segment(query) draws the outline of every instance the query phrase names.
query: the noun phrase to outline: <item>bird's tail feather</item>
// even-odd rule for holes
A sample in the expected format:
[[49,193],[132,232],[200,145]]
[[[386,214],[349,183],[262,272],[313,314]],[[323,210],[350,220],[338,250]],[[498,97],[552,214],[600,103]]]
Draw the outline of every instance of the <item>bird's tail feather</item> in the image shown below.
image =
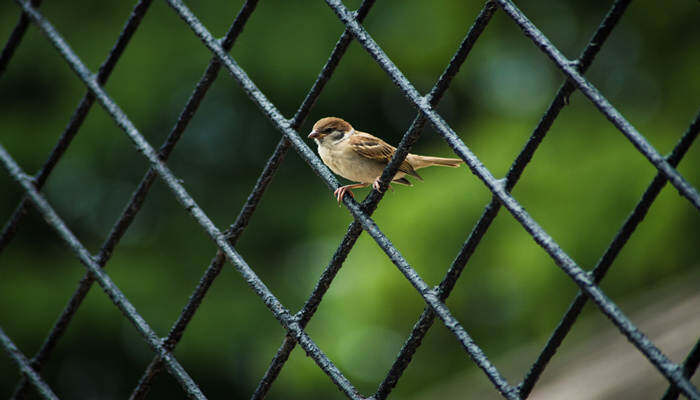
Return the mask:
[[411,160],[411,163],[415,169],[418,169],[434,165],[441,166],[458,167],[465,162],[461,159],[453,158],[448,158],[428,156],[422,156],[414,155],[413,160]]
[[[407,179],[404,177],[405,178],[396,179],[391,182],[393,182],[398,183],[409,186],[413,186],[412,182],[411,182]],[[421,178],[420,178],[421,180],[423,179]]]

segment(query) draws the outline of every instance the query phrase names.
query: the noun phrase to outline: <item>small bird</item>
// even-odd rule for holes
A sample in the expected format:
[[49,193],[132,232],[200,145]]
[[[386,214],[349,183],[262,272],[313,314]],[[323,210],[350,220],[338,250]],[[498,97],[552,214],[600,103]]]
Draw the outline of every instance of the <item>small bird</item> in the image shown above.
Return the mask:
[[[318,146],[318,152],[322,160],[334,173],[357,183],[343,186],[335,190],[334,194],[339,204],[347,192],[354,197],[351,189],[365,187],[370,185],[379,192],[379,178],[394,154],[396,148],[368,133],[357,131],[345,120],[335,117],[326,117],[317,121],[308,137],[315,140]],[[435,165],[441,166],[459,167],[464,161],[460,159],[424,156],[409,153],[400,166],[392,181],[412,187],[412,183],[404,176],[410,175],[423,180],[415,170]]]

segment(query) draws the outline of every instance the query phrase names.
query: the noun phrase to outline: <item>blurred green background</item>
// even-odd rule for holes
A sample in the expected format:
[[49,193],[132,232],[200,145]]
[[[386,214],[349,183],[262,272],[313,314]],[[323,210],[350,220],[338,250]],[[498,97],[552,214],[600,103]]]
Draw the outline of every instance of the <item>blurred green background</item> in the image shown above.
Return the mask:
[[[587,270],[595,264],[657,171],[580,93],[574,93],[512,194],[578,264]],[[632,3],[586,76],[661,154],[668,154],[697,113],[700,102],[700,3],[689,0]],[[497,12],[437,109],[496,177],[503,177],[561,84],[564,77],[503,12]],[[501,211],[446,303],[489,357],[496,358],[529,344],[542,346],[578,289],[507,212]],[[369,237],[363,233],[306,331],[364,394],[372,393],[387,371],[425,303]],[[288,154],[236,248],[285,306],[295,313],[304,302],[353,219],[294,151]],[[227,73],[221,73],[167,164],[220,229],[231,224],[280,136]],[[165,336],[215,252],[215,246],[159,180],[107,266],[108,273],[159,335]],[[174,354],[211,398],[248,398],[282,340],[284,330],[230,265],[225,266]],[[164,1],[154,1],[105,88],[155,148],[165,139],[211,55]],[[46,197],[89,250],[96,253],[148,166],[145,160],[97,104],[44,188]],[[263,0],[230,53],[285,116],[291,117],[311,86],[344,28],[326,3]],[[373,218],[427,283],[437,285],[491,197],[485,186],[467,169],[432,168],[421,173],[426,181],[388,193]],[[27,173],[39,170],[86,89],[42,34],[32,25],[0,81],[0,141]],[[153,354],[100,289],[93,288],[42,374],[60,397],[114,399],[127,397]],[[0,256],[0,325],[28,357],[34,354],[86,270],[32,210],[11,245]],[[376,3],[363,25],[420,92],[427,92],[440,74],[483,5],[481,1],[386,0]],[[691,276],[687,283],[698,288],[700,215],[675,189],[666,187],[601,286],[615,302],[638,296],[676,276]],[[330,114],[341,118],[396,145],[416,114],[388,77],[357,43],[353,43],[299,133],[305,136],[315,120]],[[109,53],[134,2],[80,0],[72,3],[46,1],[41,10],[93,72]],[[577,58],[612,2],[542,2],[530,0],[516,3],[568,58]],[[478,371],[449,331],[438,323],[431,331],[395,390],[394,397],[400,399],[465,371]],[[268,397],[276,399],[344,398],[309,357],[296,348]],[[214,35],[223,36],[243,2],[189,1],[191,8]],[[0,219],[4,224],[23,194],[5,171],[0,174]],[[414,152],[450,156],[450,149],[430,126],[414,147]],[[700,188],[700,147],[695,145],[677,168],[690,183]],[[5,43],[19,16],[18,6],[6,0],[0,4],[0,40]],[[0,397],[9,396],[19,375],[8,356],[0,355]],[[175,380],[163,373],[156,379],[151,398],[184,397]],[[508,377],[511,383],[520,382],[525,370]],[[348,8],[359,7],[359,1],[347,1]]]

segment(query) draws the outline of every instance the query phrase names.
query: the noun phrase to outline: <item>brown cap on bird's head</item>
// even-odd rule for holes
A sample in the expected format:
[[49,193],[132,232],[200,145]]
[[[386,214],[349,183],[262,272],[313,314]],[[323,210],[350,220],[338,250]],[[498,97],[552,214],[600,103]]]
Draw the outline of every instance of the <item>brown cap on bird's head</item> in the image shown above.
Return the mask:
[[314,125],[311,132],[308,136],[310,139],[322,137],[331,133],[334,131],[347,132],[353,129],[351,125],[347,122],[340,118],[336,117],[326,117],[317,121]]

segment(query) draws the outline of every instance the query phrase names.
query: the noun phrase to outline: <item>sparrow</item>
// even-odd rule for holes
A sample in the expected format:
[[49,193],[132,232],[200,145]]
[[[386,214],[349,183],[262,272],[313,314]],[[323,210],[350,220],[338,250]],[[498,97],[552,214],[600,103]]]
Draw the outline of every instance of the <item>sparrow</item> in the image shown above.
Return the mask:
[[[365,187],[371,185],[375,190],[380,191],[379,178],[394,154],[396,148],[368,133],[357,131],[345,120],[335,117],[325,117],[315,123],[308,137],[316,142],[320,158],[334,173],[357,183],[340,187],[333,192],[339,204],[343,199],[346,193],[354,197],[351,189]],[[409,153],[400,166],[392,181],[404,185],[413,186],[405,175],[415,176],[418,180],[423,180],[416,170],[431,166],[442,166],[459,167],[464,161],[460,159],[424,156]]]

